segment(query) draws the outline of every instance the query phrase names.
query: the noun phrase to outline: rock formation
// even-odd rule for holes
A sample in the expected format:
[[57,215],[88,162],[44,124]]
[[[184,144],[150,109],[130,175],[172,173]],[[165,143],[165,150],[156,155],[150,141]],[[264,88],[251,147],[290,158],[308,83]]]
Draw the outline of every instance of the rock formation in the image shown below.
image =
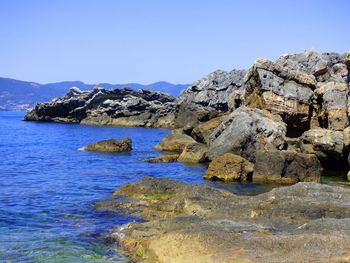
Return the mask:
[[48,103],[40,103],[33,109],[29,111],[25,117],[25,120],[68,122],[79,122],[82,124],[107,125],[132,126],[157,127],[172,127],[174,120],[173,110],[175,98],[167,94],[159,92],[146,90],[135,91],[127,88],[111,90],[107,90],[96,87],[90,92],[83,92],[76,88],[72,88],[66,95],[61,98],[55,99]]
[[122,197],[124,201],[108,201],[95,204],[98,210],[121,213],[141,217],[147,222],[141,223],[130,223],[114,229],[109,235],[109,240],[117,240],[134,261],[151,262],[179,262],[183,263],[210,262],[337,262],[348,262],[350,257],[350,191],[344,188],[313,183],[299,183],[292,186],[276,188],[269,192],[254,196],[238,196],[226,191],[200,185],[192,185],[173,180],[147,177],[138,182],[125,185],[114,193],[113,197]]
[[[233,70],[229,72],[218,70],[195,82],[177,98],[163,93],[144,90],[134,91],[129,89],[105,90],[97,88],[90,92],[82,92],[74,88],[66,95],[49,103],[38,104],[35,108],[27,113],[25,120],[77,122],[84,124],[118,125],[177,128],[162,141],[154,148],[163,151],[174,151],[180,154],[179,161],[188,162],[206,162],[228,153],[236,154],[250,162],[257,164],[252,179],[268,182],[281,182],[318,181],[321,170],[317,163],[319,159],[323,168],[335,167],[347,170],[350,148],[349,97],[350,89],[349,84],[350,54],[323,53],[310,50],[302,53],[285,55],[274,61],[258,58],[248,70]],[[268,169],[261,160],[265,159],[257,153],[266,152],[266,157],[278,166],[274,169]],[[305,167],[305,173],[297,174]],[[314,168],[315,173],[308,172]]]

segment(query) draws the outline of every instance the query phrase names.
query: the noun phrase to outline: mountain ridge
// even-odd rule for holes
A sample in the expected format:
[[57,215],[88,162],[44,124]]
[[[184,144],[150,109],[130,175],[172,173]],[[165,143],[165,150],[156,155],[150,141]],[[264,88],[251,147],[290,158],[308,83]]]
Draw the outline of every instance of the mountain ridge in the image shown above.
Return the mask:
[[119,84],[102,83],[96,84],[90,84],[80,81],[65,81],[45,84],[29,81],[16,80],[16,79],[0,77],[0,110],[25,110],[34,107],[39,102],[44,102],[63,95],[72,87],[77,87],[82,90],[90,90],[95,86],[99,86],[107,89],[128,87],[136,90],[139,89],[151,89],[167,93],[177,97],[181,92],[189,86],[189,84],[175,84],[164,81],[159,81],[154,83],[148,84],[133,83]]

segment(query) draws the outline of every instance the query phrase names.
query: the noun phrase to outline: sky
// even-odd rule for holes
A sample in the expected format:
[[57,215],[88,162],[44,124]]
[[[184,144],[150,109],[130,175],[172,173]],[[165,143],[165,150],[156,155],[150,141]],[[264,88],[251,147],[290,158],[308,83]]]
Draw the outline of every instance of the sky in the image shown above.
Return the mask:
[[228,70],[249,68],[257,57],[276,60],[282,54],[300,52],[311,48],[322,52],[332,51],[342,53],[350,50],[350,1],[344,0],[325,1],[321,0],[264,0],[126,0],[0,0],[0,76],[43,83],[71,80],[79,80],[89,83],[125,83],[136,82],[146,84],[158,81],[168,81],[174,83],[191,83],[217,69]]

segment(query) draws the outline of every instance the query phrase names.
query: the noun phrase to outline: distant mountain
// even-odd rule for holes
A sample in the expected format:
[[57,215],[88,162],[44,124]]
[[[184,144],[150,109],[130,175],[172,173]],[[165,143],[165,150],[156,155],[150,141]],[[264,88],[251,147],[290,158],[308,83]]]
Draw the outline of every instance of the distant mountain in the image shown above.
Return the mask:
[[44,102],[63,95],[72,87],[77,87],[82,90],[90,90],[96,85],[107,89],[129,87],[136,90],[143,88],[161,91],[175,96],[179,96],[180,92],[189,86],[188,84],[174,84],[166,82],[158,82],[146,85],[136,83],[120,84],[111,84],[107,83],[93,84],[89,84],[79,81],[69,81],[45,84],[41,84],[33,82],[29,82],[6,78],[0,78],[0,110],[24,110],[32,107],[39,102]]

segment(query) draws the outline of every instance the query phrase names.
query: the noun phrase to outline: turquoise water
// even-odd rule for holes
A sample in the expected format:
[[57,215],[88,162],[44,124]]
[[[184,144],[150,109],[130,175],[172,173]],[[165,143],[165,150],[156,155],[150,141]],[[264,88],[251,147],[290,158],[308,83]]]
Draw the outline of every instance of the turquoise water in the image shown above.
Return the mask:
[[[109,127],[29,122],[22,122],[24,112],[0,112],[0,258],[0,262],[127,262],[127,259],[117,252],[114,246],[104,242],[103,236],[111,227],[140,219],[126,216],[94,211],[93,202],[107,199],[122,184],[138,180],[144,176],[175,178],[189,183],[208,183],[201,178],[206,168],[202,166],[190,166],[179,163],[163,164],[151,164],[143,161],[144,158],[151,158],[160,154],[151,148],[170,131],[162,129]],[[113,154],[78,151],[80,147],[103,139],[131,137],[133,141],[133,149],[132,153]],[[250,184],[231,184],[209,183],[215,186],[228,189],[239,194],[255,194],[269,189],[269,187]]]

